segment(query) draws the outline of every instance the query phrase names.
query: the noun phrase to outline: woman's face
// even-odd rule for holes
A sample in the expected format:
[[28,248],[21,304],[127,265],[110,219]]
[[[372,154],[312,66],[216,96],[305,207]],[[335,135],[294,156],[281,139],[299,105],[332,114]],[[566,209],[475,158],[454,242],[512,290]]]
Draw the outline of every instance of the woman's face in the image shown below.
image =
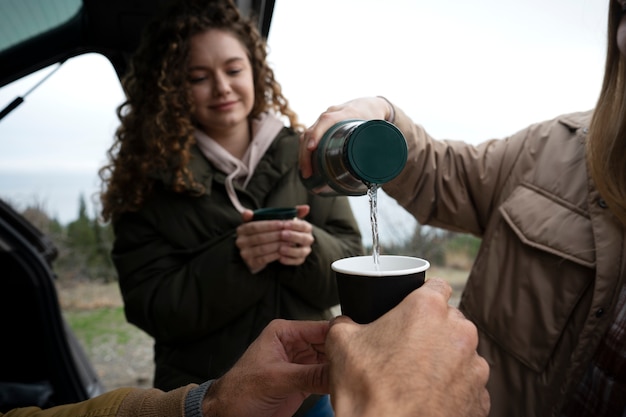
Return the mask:
[[620,51],[622,55],[626,56],[626,0],[617,0],[618,4],[622,7],[622,14],[620,22],[618,28],[616,37],[617,44]]
[[244,47],[235,36],[228,32],[216,29],[212,29],[191,38],[190,53],[189,79],[191,84],[191,93],[195,106],[193,115],[195,119],[209,136],[216,136],[211,133],[224,132],[246,122],[254,104],[254,88],[253,73],[250,61]]

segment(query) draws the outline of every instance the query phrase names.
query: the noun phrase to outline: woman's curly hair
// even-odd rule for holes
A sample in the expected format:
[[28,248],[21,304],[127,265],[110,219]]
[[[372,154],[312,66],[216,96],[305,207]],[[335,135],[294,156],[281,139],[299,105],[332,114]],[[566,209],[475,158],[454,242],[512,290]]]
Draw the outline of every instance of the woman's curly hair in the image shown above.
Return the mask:
[[151,193],[157,177],[169,176],[174,192],[199,195],[204,191],[203,186],[195,181],[187,167],[190,157],[190,149],[195,143],[188,66],[191,37],[211,29],[221,29],[233,34],[245,46],[253,70],[255,101],[249,118],[253,119],[263,112],[272,111],[287,118],[291,127],[298,131],[303,130],[295,112],[291,110],[267,61],[267,45],[256,27],[254,19],[243,17],[231,0],[176,0],[163,15],[146,26],[140,45],[131,60],[129,71],[121,81],[127,99],[117,108],[117,115],[121,123],[116,132],[114,142],[107,154],[109,162],[98,171],[102,182],[101,198],[102,208],[101,214],[104,221],[114,221],[121,213],[139,210]]

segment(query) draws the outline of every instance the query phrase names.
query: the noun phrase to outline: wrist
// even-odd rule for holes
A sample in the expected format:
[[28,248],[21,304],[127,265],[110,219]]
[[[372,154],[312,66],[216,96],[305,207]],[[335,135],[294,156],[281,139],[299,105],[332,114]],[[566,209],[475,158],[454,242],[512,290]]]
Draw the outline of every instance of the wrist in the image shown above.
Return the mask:
[[190,390],[185,399],[185,417],[209,417],[204,413],[205,403],[205,399],[210,388],[214,381],[210,380]]
[[[412,416],[419,415],[419,410],[415,411],[416,402],[411,400],[411,395],[419,395],[419,393],[414,393],[410,394],[401,388],[387,385],[382,381],[367,383],[365,376],[362,384],[354,384],[349,386],[343,385],[331,390],[332,405],[336,416],[347,417],[371,417],[392,416],[396,417],[405,416]],[[403,400],[404,397],[408,398],[408,401]]]
[[[379,392],[374,392],[373,387],[366,385],[357,384],[350,386],[341,385],[331,390],[332,405],[336,416],[347,417],[367,417],[394,416],[394,410],[383,410],[385,403],[379,399]],[[391,411],[391,413],[386,412]]]
[[372,400],[368,400],[361,398],[360,400],[338,396],[339,397],[333,397],[333,408],[336,416],[347,417],[371,417],[394,416],[398,410],[394,408],[387,410],[382,403]]

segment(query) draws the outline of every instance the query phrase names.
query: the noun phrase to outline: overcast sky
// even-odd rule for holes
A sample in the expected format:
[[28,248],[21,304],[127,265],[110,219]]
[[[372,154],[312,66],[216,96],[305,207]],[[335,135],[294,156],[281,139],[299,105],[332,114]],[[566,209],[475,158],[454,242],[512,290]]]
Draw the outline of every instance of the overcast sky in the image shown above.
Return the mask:
[[[327,106],[365,95],[384,95],[402,108],[435,137],[457,139],[477,143],[487,139],[505,137],[531,124],[563,113],[590,109],[594,106],[602,80],[606,42],[607,0],[385,0],[277,0],[269,36],[269,59],[285,94],[303,122],[309,126]],[[122,92],[111,67],[103,58],[93,55],[70,60],[41,86],[25,98],[25,103],[0,123],[0,196],[23,205],[38,200],[63,222],[75,219],[79,192],[88,196],[98,189],[96,171],[103,163],[116,126],[115,107],[122,101]],[[412,219],[382,195],[379,205],[382,238],[406,230]],[[22,95],[51,70],[46,69],[0,90],[0,106],[6,105],[18,95]],[[369,210],[366,198],[354,198],[353,206],[368,240]]]

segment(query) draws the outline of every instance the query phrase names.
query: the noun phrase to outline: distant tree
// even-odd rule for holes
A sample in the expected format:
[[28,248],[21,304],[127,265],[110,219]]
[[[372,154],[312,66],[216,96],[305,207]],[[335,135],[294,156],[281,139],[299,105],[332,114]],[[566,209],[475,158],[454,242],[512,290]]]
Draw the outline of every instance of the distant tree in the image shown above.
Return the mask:
[[112,244],[112,234],[110,226],[103,226],[96,220],[97,216],[90,218],[87,213],[87,207],[84,196],[80,195],[78,218],[67,225],[67,245],[71,252],[68,256],[67,260],[71,262],[75,279],[102,280],[108,282],[115,279],[116,275],[109,255]]
[[96,237],[87,213],[85,200],[83,195],[81,194],[79,201],[79,209],[78,218],[74,221],[69,223],[67,227],[68,244],[72,248],[77,248],[94,246],[96,242]]
[[453,233],[445,244],[445,262],[447,266],[459,269],[470,269],[473,262],[477,255],[481,243],[481,239],[471,234]]
[[381,249],[381,253],[391,253],[399,255],[417,256],[428,260],[432,265],[445,266],[462,269],[468,269],[471,265],[477,253],[480,243],[480,239],[468,234],[458,233],[449,231],[439,228],[418,224],[416,226],[412,235],[407,241],[390,245]]
[[108,224],[104,225],[95,220],[97,216],[92,219],[88,215],[84,197],[80,195],[79,200],[78,218],[64,226],[57,219],[52,217],[46,212],[45,205],[39,201],[30,204],[23,208],[19,208],[17,204],[4,200],[10,205],[54,244],[56,255],[52,260],[52,266],[58,279],[62,281],[91,280],[102,280],[109,282],[118,279],[110,257],[113,239],[112,227]]
[[92,223],[95,239],[95,260],[94,264],[97,268],[97,275],[106,282],[116,281],[117,275],[114,266],[110,257],[114,237],[112,227],[108,224],[101,224],[97,221],[98,215],[94,212],[94,219]]
[[429,260],[429,262],[435,265],[443,265],[445,261],[445,256],[444,243],[449,237],[450,233],[442,229],[422,225],[417,223],[412,236],[400,251],[400,254],[409,254]]
[[22,217],[25,219],[45,236],[52,243],[53,247],[44,256],[48,259],[56,259],[59,257],[59,253],[63,250],[64,232],[63,226],[55,219],[50,217],[44,210],[44,206],[39,204],[34,204],[26,207],[21,213]]

